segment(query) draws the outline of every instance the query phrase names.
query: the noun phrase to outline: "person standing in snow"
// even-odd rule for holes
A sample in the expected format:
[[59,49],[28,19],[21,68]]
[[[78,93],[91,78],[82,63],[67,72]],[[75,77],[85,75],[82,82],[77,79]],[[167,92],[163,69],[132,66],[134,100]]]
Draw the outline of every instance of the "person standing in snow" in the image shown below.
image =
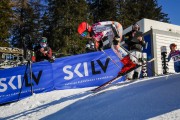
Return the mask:
[[[128,49],[131,53],[130,57],[136,64],[141,65],[142,63],[142,49],[146,44],[143,38],[143,34],[144,33],[140,32],[140,27],[137,23],[133,24],[132,29],[132,30],[124,35],[125,41],[126,45],[127,43]],[[134,70],[128,74],[127,75],[127,79],[130,80],[135,79],[139,79],[141,73],[142,67],[138,67],[138,68]]]
[[175,72],[180,72],[180,50],[177,50],[177,45],[175,43],[171,43],[173,44],[170,44],[170,50],[171,50],[168,56],[168,63],[172,57],[173,60],[174,62],[174,68]]
[[120,47],[120,43],[122,39],[122,37],[123,29],[121,24],[115,21],[103,21],[105,22],[100,22],[96,23],[91,26],[86,22],[83,22],[79,24],[78,29],[78,33],[83,37],[93,39],[95,43],[95,47],[97,50],[101,50],[105,47],[110,46],[114,52],[119,58],[120,60],[123,64],[124,65],[120,72],[117,74],[121,75],[128,71],[128,70],[132,69],[136,67],[136,64],[133,62],[132,61],[125,51]]

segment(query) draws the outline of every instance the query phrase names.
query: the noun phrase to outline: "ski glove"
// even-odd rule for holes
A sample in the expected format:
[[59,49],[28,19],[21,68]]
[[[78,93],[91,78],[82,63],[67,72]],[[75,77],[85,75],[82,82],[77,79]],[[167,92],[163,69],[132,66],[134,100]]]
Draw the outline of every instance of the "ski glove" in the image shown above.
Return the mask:
[[119,41],[120,41],[120,37],[115,37],[113,41],[113,45],[118,45]]

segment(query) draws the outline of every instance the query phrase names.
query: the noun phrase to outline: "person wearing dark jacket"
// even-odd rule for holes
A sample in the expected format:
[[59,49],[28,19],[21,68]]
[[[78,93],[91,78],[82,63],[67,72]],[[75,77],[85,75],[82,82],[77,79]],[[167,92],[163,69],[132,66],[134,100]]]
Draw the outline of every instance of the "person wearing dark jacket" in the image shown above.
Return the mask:
[[39,45],[35,47],[36,58],[36,62],[44,61],[45,60],[52,61],[53,60],[52,57],[52,50],[47,44],[47,38],[46,37],[42,37],[41,41],[40,39],[40,44]]
[[[144,33],[140,32],[140,28],[138,24],[137,23],[133,24],[132,29],[132,30],[124,35],[125,41],[126,45],[127,43],[128,49],[131,53],[130,56],[131,60],[135,62],[136,64],[141,65],[142,63],[142,52],[143,48],[146,44],[143,38],[143,34]],[[127,79],[131,80],[132,79],[138,79],[140,76],[142,67],[140,67],[131,72],[127,75]]]

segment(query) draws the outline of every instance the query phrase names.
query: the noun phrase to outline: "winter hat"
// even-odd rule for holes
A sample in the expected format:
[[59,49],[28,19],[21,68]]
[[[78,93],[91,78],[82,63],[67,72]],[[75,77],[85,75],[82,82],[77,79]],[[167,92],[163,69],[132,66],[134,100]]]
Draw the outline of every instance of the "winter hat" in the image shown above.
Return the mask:
[[47,43],[47,38],[46,37],[42,37],[40,42]]

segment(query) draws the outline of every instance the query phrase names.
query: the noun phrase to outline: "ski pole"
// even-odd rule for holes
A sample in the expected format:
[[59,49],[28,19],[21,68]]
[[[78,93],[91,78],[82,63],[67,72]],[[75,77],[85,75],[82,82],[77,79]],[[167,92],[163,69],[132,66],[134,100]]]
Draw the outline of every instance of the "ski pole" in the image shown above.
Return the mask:
[[101,50],[109,59],[110,57],[110,59],[118,68],[122,68],[109,56],[102,48]]

